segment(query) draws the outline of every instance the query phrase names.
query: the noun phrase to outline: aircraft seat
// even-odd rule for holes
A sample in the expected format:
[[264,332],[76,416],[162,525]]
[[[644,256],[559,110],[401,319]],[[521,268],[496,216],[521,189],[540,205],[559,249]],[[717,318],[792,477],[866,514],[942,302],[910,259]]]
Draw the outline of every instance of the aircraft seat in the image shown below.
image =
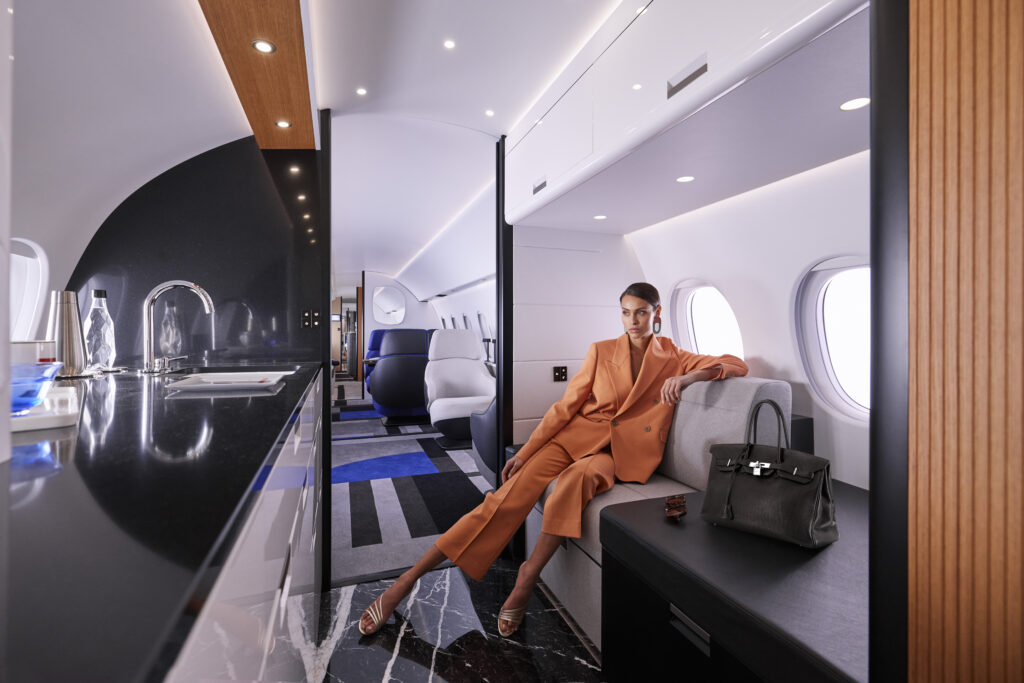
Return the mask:
[[424,374],[427,364],[428,344],[432,330],[418,329],[389,329],[383,334],[380,344],[378,360],[372,372],[366,379],[366,386],[376,410],[386,417],[402,417],[423,416],[428,415],[424,399]]
[[470,440],[470,414],[486,409],[495,396],[495,380],[485,365],[481,341],[473,330],[436,330],[429,346],[428,361],[424,378],[428,411],[433,425],[447,438],[460,440]]
[[[473,445],[484,464],[496,476],[498,472],[498,450],[497,437],[498,419],[496,398],[493,398],[485,409],[480,412],[475,412],[470,415],[470,428]],[[497,486],[497,481],[490,481],[492,485]]]

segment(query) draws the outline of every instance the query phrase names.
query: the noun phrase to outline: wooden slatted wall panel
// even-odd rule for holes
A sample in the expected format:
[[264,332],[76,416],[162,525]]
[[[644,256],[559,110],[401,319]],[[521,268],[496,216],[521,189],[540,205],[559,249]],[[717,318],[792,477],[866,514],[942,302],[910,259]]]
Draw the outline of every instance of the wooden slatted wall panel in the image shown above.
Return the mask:
[[910,122],[910,337],[908,651],[910,681],[1024,681],[1023,651],[1024,575],[1022,571],[1024,450],[1024,143],[1024,0],[910,0],[909,108]]

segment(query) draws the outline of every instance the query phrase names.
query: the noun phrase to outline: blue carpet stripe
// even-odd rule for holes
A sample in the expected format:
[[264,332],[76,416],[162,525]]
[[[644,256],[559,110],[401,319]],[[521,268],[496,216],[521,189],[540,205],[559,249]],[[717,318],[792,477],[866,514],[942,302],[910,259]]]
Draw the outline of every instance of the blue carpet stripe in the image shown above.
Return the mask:
[[361,411],[346,411],[338,413],[334,417],[334,421],[345,421],[361,419],[370,419],[384,417],[380,413],[375,410],[363,410]]
[[433,474],[438,472],[437,468],[428,456],[422,451],[412,452],[378,457],[333,467],[331,479],[332,484],[426,474]]

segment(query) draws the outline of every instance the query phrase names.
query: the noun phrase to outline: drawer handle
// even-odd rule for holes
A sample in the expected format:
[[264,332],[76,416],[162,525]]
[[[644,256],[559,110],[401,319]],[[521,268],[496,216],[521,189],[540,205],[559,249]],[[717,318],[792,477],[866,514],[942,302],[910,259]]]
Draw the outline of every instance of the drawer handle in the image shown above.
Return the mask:
[[710,634],[699,626],[689,617],[673,604],[669,603],[669,607],[671,615],[669,619],[669,624],[678,631],[692,644],[707,657],[711,657],[710,644]]
[[546,178],[542,178],[534,183],[532,187],[532,193],[535,195],[541,191],[546,188],[547,184]]
[[702,75],[708,71],[708,64],[707,53],[705,52],[669,79],[667,83],[667,94],[666,99],[670,99],[679,92],[692,83]]

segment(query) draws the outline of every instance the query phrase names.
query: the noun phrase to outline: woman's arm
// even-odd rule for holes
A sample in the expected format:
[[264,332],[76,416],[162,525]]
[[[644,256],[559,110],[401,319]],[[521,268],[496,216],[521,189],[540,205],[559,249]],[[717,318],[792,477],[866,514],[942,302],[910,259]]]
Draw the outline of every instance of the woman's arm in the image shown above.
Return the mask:
[[681,364],[681,375],[670,378],[664,382],[661,392],[662,402],[672,405],[677,403],[683,390],[695,382],[716,380],[730,377],[747,375],[748,367],[743,360],[733,355],[725,354],[718,356],[712,356],[696,354],[681,349],[677,349]]

